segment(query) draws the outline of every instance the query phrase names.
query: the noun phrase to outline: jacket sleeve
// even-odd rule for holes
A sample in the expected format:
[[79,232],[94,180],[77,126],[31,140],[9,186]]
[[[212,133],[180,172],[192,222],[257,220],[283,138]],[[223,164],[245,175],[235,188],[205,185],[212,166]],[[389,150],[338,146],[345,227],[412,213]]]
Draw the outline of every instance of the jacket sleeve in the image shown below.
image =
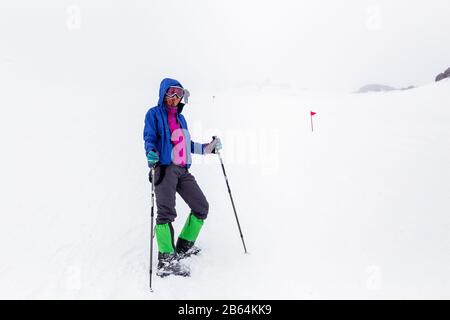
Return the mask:
[[156,147],[157,135],[157,131],[156,118],[153,113],[149,110],[146,115],[145,120],[144,132],[143,135],[145,144],[145,148],[146,156],[151,150],[156,151],[157,151]]
[[204,152],[205,146],[208,144],[202,144],[195,142],[191,140],[191,152],[195,154],[204,154]]

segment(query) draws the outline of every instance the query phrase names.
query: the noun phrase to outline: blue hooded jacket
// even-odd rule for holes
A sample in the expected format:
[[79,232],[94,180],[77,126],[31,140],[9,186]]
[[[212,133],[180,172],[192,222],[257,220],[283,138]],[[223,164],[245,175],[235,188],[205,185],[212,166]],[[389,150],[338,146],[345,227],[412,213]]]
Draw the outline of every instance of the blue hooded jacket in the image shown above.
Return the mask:
[[[159,152],[159,160],[161,165],[168,165],[172,163],[172,150],[173,146],[171,140],[171,134],[168,122],[168,116],[164,101],[165,94],[170,86],[182,86],[177,80],[166,78],[162,80],[160,85],[158,105],[149,109],[146,115],[143,135],[145,143],[145,148],[146,156],[151,150]],[[191,153],[200,154],[204,154],[204,149],[207,144],[203,144],[197,143],[191,140],[186,121],[184,117],[181,113],[185,104],[180,102],[178,106],[178,110],[176,116],[179,123],[184,132],[186,146],[190,146],[190,148],[184,148],[187,150],[186,167],[189,168],[192,162],[191,157]]]

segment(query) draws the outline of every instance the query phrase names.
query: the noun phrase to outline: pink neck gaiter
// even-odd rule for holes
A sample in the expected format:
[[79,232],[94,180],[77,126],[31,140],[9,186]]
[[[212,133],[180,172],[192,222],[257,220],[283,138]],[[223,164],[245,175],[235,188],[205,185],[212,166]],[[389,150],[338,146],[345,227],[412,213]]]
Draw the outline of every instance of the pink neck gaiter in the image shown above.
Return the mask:
[[173,143],[172,156],[172,160],[174,164],[182,166],[186,166],[186,150],[185,139],[183,131],[180,125],[177,120],[177,107],[171,107],[165,106],[167,112],[168,118],[168,122],[171,133],[171,140]]

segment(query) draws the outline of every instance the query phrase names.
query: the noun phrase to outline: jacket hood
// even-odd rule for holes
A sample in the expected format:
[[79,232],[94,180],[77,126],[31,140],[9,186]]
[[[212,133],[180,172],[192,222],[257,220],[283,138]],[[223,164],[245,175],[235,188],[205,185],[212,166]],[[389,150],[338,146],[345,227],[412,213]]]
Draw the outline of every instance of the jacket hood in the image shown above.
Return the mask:
[[[159,94],[158,107],[162,107],[163,108],[165,107],[164,98],[165,94],[170,86],[178,86],[182,88],[184,88],[183,87],[180,82],[174,79],[168,78],[166,78],[161,81],[160,86]],[[178,113],[181,113],[184,106],[184,103],[179,102],[178,107]]]

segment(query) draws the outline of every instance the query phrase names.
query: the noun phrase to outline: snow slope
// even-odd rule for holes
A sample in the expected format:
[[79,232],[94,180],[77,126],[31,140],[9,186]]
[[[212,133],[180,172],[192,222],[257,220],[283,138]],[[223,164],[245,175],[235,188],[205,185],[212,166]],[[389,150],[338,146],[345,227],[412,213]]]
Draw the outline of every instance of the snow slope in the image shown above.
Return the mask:
[[[115,90],[78,88],[51,83],[47,91],[37,87],[24,95],[18,81],[13,79],[3,96],[0,123],[2,193],[0,235],[0,298],[87,299],[208,299],[425,298],[450,298],[450,237],[448,232],[450,225],[450,80],[406,91],[363,94],[286,93],[274,91],[191,92],[190,104],[184,110],[194,141],[207,142],[214,133],[222,137],[224,148],[222,153],[249,254],[244,255],[223,175],[216,155],[196,156],[191,170],[210,202],[210,214],[198,241],[204,253],[190,260],[192,278],[154,278],[154,294],[148,291],[150,196],[142,137],[144,114],[155,102],[139,89]],[[180,231],[188,212],[186,204],[178,196],[176,230]],[[313,134],[310,127],[309,110],[315,110]]]

